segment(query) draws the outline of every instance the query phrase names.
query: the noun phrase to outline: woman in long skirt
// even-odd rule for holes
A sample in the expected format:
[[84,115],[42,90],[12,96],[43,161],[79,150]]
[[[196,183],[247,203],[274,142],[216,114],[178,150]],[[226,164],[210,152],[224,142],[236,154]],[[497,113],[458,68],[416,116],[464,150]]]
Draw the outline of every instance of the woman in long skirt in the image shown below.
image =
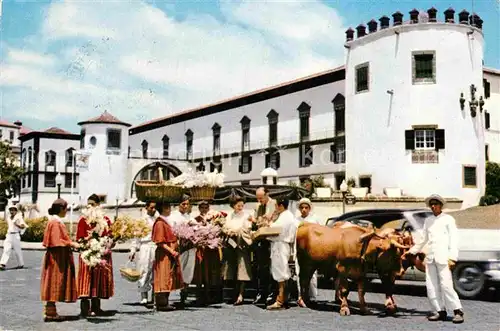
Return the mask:
[[66,216],[67,206],[67,201],[60,199],[56,199],[49,210],[50,219],[47,225],[44,233],[43,246],[47,249],[42,263],[41,284],[41,300],[46,302],[44,311],[44,322],[57,322],[65,319],[57,314],[56,306],[56,302],[77,302],[77,296],[75,274],[75,265],[71,248],[79,248],[79,244],[71,241],[64,223],[62,219]]
[[155,300],[158,311],[167,311],[175,309],[169,303],[169,293],[176,290],[182,290],[184,286],[180,261],[180,256],[178,250],[178,240],[171,227],[167,222],[169,215],[170,217],[171,208],[169,204],[158,202],[156,207],[160,214],[153,225],[152,236],[152,240],[157,246],[155,253],[155,258],[153,268],[153,273],[154,277],[153,284],[153,288],[155,295]]

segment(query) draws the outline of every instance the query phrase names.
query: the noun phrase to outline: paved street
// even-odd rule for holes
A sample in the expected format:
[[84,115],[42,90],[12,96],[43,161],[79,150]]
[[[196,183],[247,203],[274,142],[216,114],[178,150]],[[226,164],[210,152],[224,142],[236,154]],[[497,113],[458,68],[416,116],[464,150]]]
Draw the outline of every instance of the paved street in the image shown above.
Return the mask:
[[[134,284],[120,278],[118,268],[126,262],[127,255],[123,253],[114,253],[115,277],[115,296],[111,299],[103,302],[103,309],[117,311],[112,317],[82,319],[60,323],[42,323],[42,304],[39,299],[40,266],[43,254],[41,251],[24,251],[26,269],[20,270],[8,270],[0,273],[0,330],[148,330],[163,329],[179,331],[188,330],[282,330],[381,330],[476,330],[500,331],[499,303],[483,301],[463,301],[466,314],[466,323],[454,326],[451,322],[432,324],[424,319],[428,308],[425,296],[413,296],[397,294],[396,298],[400,311],[397,317],[361,316],[356,314],[348,317],[339,316],[338,307],[330,303],[321,304],[320,310],[299,309],[296,306],[284,311],[269,312],[252,305],[234,307],[230,305],[217,305],[207,308],[189,308],[184,311],[158,313],[136,304],[138,297]],[[368,293],[366,297],[371,308],[377,313],[383,302],[383,295],[378,293]],[[63,315],[77,315],[79,311],[79,304],[58,304],[59,313]],[[320,290],[320,300],[330,300],[333,296],[332,291]],[[353,301],[357,301],[357,293],[352,293],[350,297]],[[178,294],[173,294],[173,299],[178,301]],[[416,289],[420,294],[422,289]],[[15,257],[11,263],[15,264]]]

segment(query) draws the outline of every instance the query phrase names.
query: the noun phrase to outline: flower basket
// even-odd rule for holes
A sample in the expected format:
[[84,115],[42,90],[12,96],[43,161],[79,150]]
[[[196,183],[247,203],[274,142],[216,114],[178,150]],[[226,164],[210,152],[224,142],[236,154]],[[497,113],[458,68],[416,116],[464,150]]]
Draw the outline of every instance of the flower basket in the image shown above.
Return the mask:
[[130,282],[136,282],[140,279],[141,275],[140,271],[138,269],[130,267],[130,262],[128,262],[124,267],[120,268],[120,275],[126,280]]
[[194,187],[190,188],[190,195],[192,200],[199,200],[197,201],[206,200],[213,200],[215,193],[216,188],[212,186],[204,186],[200,187]]
[[184,189],[182,186],[172,185],[166,185],[162,183],[155,181],[140,180],[136,180],[135,182],[137,198],[142,201],[153,200],[159,200],[167,202],[175,202],[179,201],[184,193]]

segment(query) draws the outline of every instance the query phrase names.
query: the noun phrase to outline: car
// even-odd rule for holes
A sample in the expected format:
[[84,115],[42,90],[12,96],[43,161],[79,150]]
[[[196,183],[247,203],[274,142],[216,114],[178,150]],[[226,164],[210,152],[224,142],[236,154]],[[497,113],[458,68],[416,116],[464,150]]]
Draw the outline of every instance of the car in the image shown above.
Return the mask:
[[[500,230],[464,229],[458,229],[459,237],[459,255],[457,263],[452,273],[454,286],[460,297],[468,299],[477,298],[491,287],[500,288],[500,246],[498,238],[500,238]],[[385,209],[368,209],[349,212],[337,217],[332,217],[327,220],[326,226],[332,227],[336,222],[345,221],[365,227],[372,226],[379,228],[391,227],[400,230],[406,228],[411,232],[415,242],[422,240],[422,230],[426,218],[433,214],[429,209],[415,208],[389,208]],[[398,281],[420,282],[425,281],[425,273],[410,267]],[[379,279],[374,269],[367,273],[368,280]]]

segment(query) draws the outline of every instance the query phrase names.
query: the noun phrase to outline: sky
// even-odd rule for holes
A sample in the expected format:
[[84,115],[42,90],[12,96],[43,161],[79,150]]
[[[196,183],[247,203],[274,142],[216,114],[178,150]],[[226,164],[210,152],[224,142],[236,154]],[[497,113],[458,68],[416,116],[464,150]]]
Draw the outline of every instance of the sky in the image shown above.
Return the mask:
[[134,0],[58,1],[0,0],[2,4],[0,27],[0,117],[12,122],[18,120],[34,131],[56,126],[75,133],[79,132],[78,122],[98,115],[106,110],[120,119],[135,125],[142,122],[323,71],[343,65],[345,33],[347,28],[400,11],[408,18],[410,9],[426,10],[433,6],[438,10],[438,18],[442,19],[444,10],[451,6],[458,12],[465,8],[470,12],[475,11],[483,19],[486,49],[484,60],[486,66],[500,69],[500,0],[426,1],[382,0],[378,1],[356,0],[323,1],[317,0],[289,1],[199,0],[141,1]]

